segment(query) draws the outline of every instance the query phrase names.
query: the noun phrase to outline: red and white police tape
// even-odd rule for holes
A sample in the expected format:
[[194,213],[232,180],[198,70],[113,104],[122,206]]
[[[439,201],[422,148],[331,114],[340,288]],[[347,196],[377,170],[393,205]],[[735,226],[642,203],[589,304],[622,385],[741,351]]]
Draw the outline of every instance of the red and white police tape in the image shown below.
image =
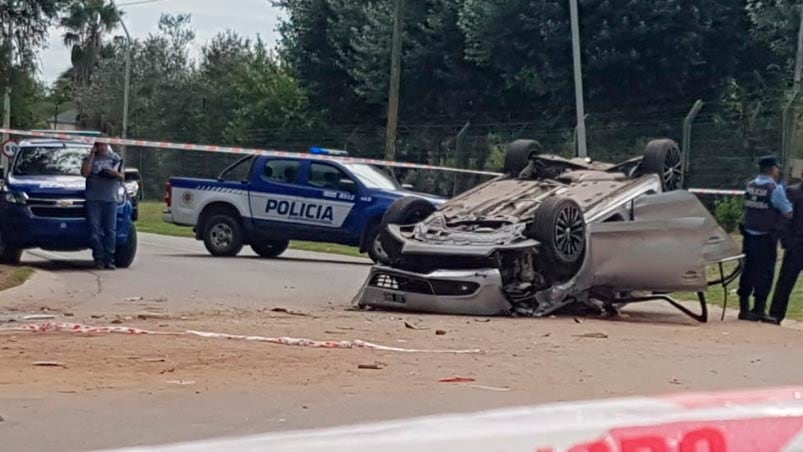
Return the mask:
[[803,451],[803,386],[741,392],[698,393],[653,397],[640,397],[582,402],[571,402],[470,414],[441,416],[331,429],[271,434],[194,442],[182,444],[121,449],[117,452],[223,452],[227,451],[248,452],[264,451],[277,452],[410,452],[438,452],[449,451],[472,452],[780,452]]
[[[325,160],[403,168],[433,170],[493,176],[501,176],[501,173],[488,171],[463,169],[423,164],[353,157],[335,156],[322,154],[300,153],[284,151],[249,148],[154,141],[131,139],[99,137],[92,137],[53,132],[32,131],[0,128],[0,133],[21,136],[48,138],[82,142],[91,144],[96,142],[119,145],[205,152],[217,153],[250,154],[283,157],[291,156],[299,158]],[[709,195],[740,196],[745,192],[740,190],[692,188],[688,191],[696,194]]]
[[37,324],[25,324],[17,326],[0,328],[0,332],[10,332],[19,331],[37,333],[68,333],[89,335],[96,334],[158,335],[170,335],[175,336],[184,335],[208,338],[270,343],[281,345],[333,349],[361,349],[379,351],[410,353],[457,354],[474,354],[483,353],[480,349],[462,350],[437,350],[415,349],[385,346],[360,340],[343,341],[315,340],[302,338],[251,336],[189,330],[178,332],[159,332],[123,326],[93,326],[62,322],[48,322]]
[[477,170],[461,169],[422,164],[352,157],[282,151],[250,148],[192,144],[103,137],[91,137],[53,132],[30,131],[0,128],[0,133],[22,136],[58,139],[91,144],[97,142],[118,145],[156,148],[217,153],[246,154],[264,155],[278,157],[286,157],[290,156],[299,158],[334,161],[415,169],[435,170],[495,176],[499,177],[500,173]]

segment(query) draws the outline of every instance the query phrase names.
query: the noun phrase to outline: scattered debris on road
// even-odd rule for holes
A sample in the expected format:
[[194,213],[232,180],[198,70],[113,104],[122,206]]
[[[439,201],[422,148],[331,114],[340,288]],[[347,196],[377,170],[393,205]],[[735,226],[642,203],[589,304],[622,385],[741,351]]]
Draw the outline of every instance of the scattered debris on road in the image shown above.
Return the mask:
[[511,388],[507,387],[497,387],[493,386],[477,385],[469,385],[469,387],[477,389],[492,391],[499,392],[507,392],[511,391]]
[[588,332],[590,333],[578,334],[580,335],[575,335],[575,337],[582,338],[603,339],[607,339],[609,337],[606,333],[598,332]]
[[441,335],[445,335],[448,333],[444,330],[436,330],[436,335],[443,336]]
[[574,322],[580,324],[578,323],[583,323],[583,320],[579,318],[575,317],[574,320]]
[[152,312],[144,312],[137,314],[137,318],[141,320],[156,319],[162,320],[170,318],[169,314],[164,313]]
[[371,370],[380,370],[384,369],[385,366],[386,368],[386,364],[377,362],[376,363],[368,364],[358,364],[358,369]]
[[411,323],[407,321],[404,321],[404,326],[409,329],[416,330],[428,330],[429,328],[420,327]]
[[471,377],[465,377],[455,376],[453,377],[443,378],[438,381],[441,383],[471,383],[476,381],[476,379]]
[[673,377],[668,381],[672,384],[679,385],[683,383],[678,379]]
[[36,367],[59,367],[64,368],[68,367],[64,363],[56,361],[37,361],[31,364]]
[[95,314],[93,314],[89,316],[93,319],[100,319],[104,317],[101,315]]
[[56,315],[46,314],[37,314],[33,315],[28,315],[23,317],[23,319],[27,321],[32,320],[48,320],[55,319]]
[[144,297],[140,296],[135,296],[137,297],[127,297],[123,299],[123,301],[128,302],[133,302],[140,301],[144,300]]
[[276,307],[271,309],[271,312],[280,313],[284,313],[290,315],[296,316],[311,317],[310,314],[298,311],[294,311],[286,308],[280,307]]

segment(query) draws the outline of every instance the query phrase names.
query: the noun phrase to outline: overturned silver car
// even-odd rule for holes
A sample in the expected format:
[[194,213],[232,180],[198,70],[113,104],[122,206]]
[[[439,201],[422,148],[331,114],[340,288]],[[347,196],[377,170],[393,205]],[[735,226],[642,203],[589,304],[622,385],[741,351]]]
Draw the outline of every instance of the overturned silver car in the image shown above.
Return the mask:
[[[354,302],[361,307],[453,314],[544,316],[569,306],[581,306],[614,313],[621,304],[663,299],[699,321],[708,319],[704,293],[713,284],[727,285],[739,275],[739,264],[726,276],[722,263],[741,260],[740,248],[692,193],[679,189],[683,179],[683,156],[674,140],[651,140],[642,156],[615,165],[583,159],[567,159],[544,153],[539,142],[521,139],[510,144],[506,155],[504,175],[459,195],[437,208],[424,199],[413,197],[400,198],[385,213],[379,242],[385,262],[374,267]],[[668,295],[674,292],[697,292],[702,312],[694,313]],[[715,281],[706,280],[706,268],[718,264],[721,276]]]

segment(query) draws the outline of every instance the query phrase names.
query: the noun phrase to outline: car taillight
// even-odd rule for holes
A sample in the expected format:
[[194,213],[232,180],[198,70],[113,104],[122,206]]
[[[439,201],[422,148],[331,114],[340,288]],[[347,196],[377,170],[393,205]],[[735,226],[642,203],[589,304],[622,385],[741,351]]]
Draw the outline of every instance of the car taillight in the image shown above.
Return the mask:
[[166,182],[166,189],[164,197],[164,200],[168,208],[170,208],[172,203],[172,186],[170,182]]

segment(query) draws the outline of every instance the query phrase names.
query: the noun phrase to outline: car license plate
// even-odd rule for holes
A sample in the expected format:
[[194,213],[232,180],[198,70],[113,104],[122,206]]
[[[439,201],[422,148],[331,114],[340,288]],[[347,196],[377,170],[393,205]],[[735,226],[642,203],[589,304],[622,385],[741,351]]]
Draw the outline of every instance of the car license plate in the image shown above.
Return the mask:
[[389,303],[402,304],[406,304],[406,299],[405,295],[396,293],[388,292],[383,292],[383,297],[385,302]]

